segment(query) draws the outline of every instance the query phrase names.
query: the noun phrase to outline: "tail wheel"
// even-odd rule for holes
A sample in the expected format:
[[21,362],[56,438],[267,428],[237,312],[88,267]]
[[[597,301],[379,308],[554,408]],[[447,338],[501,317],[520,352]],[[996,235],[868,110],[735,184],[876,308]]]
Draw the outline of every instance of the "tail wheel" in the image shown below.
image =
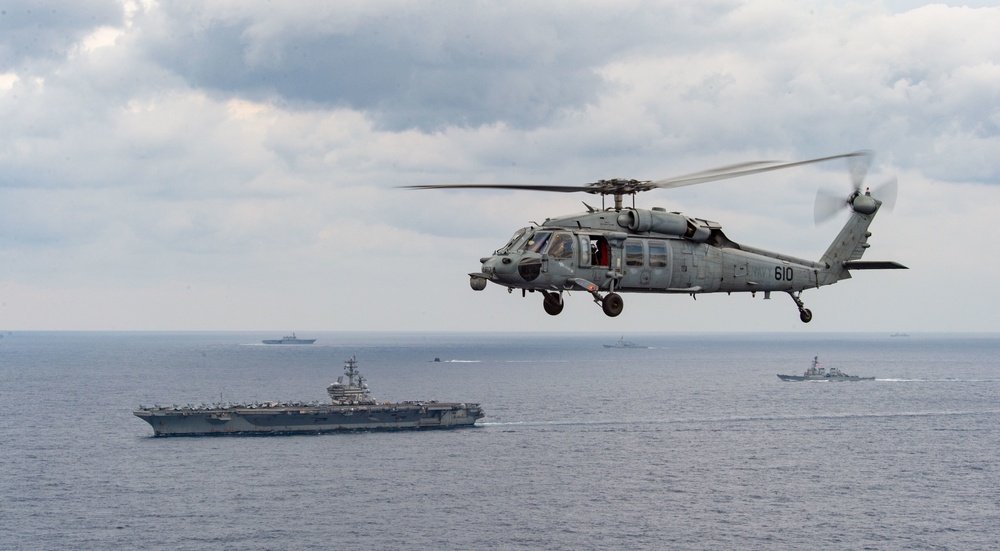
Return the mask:
[[610,317],[617,317],[623,310],[624,305],[622,297],[616,293],[610,293],[602,299],[602,308],[605,314]]
[[808,309],[802,309],[800,312],[800,320],[804,323],[808,323],[811,321],[813,316],[811,311]]

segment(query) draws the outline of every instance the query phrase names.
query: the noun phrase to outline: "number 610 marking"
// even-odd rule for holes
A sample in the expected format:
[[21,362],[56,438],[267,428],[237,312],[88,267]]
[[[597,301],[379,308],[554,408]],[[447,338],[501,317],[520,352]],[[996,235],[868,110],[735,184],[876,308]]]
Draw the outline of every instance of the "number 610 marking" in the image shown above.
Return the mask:
[[792,267],[775,267],[775,279],[778,281],[792,281],[794,272]]

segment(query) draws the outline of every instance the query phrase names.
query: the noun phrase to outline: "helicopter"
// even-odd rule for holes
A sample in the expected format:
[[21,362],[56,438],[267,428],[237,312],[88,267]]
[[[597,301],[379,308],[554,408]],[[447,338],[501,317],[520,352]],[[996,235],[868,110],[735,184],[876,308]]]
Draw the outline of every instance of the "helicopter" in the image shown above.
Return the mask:
[[[659,293],[696,295],[706,293],[763,293],[768,300],[772,292],[786,292],[795,303],[803,324],[814,318],[800,296],[804,290],[829,285],[851,277],[854,270],[908,269],[895,261],[861,261],[868,246],[869,226],[881,207],[891,211],[898,185],[893,177],[874,192],[862,186],[874,152],[865,150],[797,162],[758,161],[733,164],[677,177],[654,181],[616,178],[575,186],[515,184],[447,184],[403,186],[409,189],[505,189],[568,193],[580,192],[602,196],[602,209],[583,203],[587,212],[556,217],[517,230],[505,245],[480,261],[482,271],[469,274],[471,289],[482,292],[490,282],[522,293],[541,293],[543,310],[554,317],[564,310],[564,295],[572,291],[586,291],[610,318],[620,315],[625,307],[621,293]],[[641,192],[692,185],[835,160],[847,159],[851,170],[852,192],[846,197],[820,191],[813,208],[817,224],[844,209],[852,211],[847,223],[817,262],[736,243],[723,234],[721,224],[656,207],[647,210],[635,207],[635,196]],[[625,195],[632,195],[633,207],[623,206]],[[613,197],[613,206],[605,207],[605,197]]]

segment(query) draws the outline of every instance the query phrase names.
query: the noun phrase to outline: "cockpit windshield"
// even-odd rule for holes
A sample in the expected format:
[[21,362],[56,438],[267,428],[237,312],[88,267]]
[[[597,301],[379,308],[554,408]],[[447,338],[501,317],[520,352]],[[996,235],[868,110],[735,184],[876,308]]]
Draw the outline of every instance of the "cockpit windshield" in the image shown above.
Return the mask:
[[540,253],[543,248],[552,234],[552,232],[546,231],[540,231],[533,234],[526,243],[526,250],[533,252]]
[[502,248],[497,251],[497,253],[508,253],[520,249],[523,245],[523,241],[525,240],[525,236],[529,233],[529,227],[525,227],[516,231],[510,240]]

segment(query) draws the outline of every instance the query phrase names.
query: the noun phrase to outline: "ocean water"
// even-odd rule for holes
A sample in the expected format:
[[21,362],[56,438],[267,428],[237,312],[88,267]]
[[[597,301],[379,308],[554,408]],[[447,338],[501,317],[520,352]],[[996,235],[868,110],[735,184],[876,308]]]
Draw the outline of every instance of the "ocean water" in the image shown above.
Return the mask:
[[[255,344],[272,333],[65,333],[4,333],[0,341],[0,549],[491,549],[877,549],[1000,549],[1000,337],[993,335],[708,335],[646,334],[625,336],[646,349],[604,349],[622,335],[553,334],[318,333],[313,346],[268,346]],[[480,402],[488,415],[473,429],[256,437],[152,438],[152,428],[130,413],[137,405],[279,400],[325,400],[325,389],[353,353],[378,400],[431,399]],[[853,383],[782,383],[775,374],[804,372],[816,354],[826,366],[878,379]]]

